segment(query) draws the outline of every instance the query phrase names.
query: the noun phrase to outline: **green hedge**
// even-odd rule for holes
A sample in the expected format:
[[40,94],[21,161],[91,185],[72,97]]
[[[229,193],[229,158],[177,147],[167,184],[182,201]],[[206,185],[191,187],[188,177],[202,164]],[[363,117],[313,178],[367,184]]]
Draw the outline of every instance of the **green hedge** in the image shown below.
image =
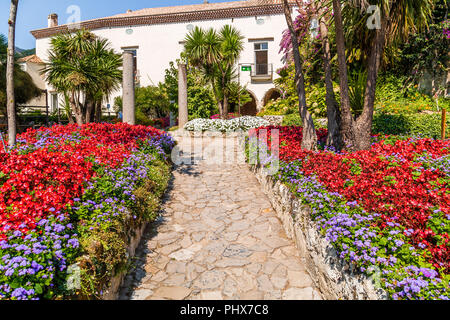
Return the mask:
[[[439,139],[441,136],[441,114],[436,113],[432,114],[401,114],[397,115],[384,113],[379,113],[374,115],[373,128],[373,134],[400,135],[408,135],[435,138]],[[302,126],[302,121],[300,116],[297,112],[293,114],[285,115],[282,126]],[[447,117],[447,137],[450,137],[450,114]],[[315,122],[317,128],[323,127],[316,120]]]
[[[440,138],[441,134],[441,115],[436,113],[434,114],[403,114],[397,115],[382,113],[374,115],[373,133],[392,135],[418,135],[433,138]],[[447,120],[447,128],[450,128],[450,116]],[[449,136],[449,129],[447,132],[447,136]]]

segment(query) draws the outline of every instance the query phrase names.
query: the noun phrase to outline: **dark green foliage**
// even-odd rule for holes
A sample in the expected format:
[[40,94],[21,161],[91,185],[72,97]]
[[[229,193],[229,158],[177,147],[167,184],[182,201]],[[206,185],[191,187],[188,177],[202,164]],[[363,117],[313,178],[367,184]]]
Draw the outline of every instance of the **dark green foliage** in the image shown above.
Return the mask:
[[[43,93],[34,83],[30,75],[22,70],[20,66],[16,65],[14,71],[15,98],[17,105],[24,104],[33,98],[37,97]],[[6,116],[6,63],[7,42],[6,38],[2,35],[0,35],[0,116]],[[18,109],[16,106],[16,112]]]
[[[136,122],[140,125],[153,125],[152,119],[164,118],[164,117],[168,116],[171,108],[171,104],[169,98],[166,88],[161,83],[157,88],[156,86],[140,87],[135,89],[136,105]],[[122,111],[123,104],[122,103],[122,97],[115,97],[114,108],[116,112]]]
[[[399,75],[408,75],[410,79],[416,81],[422,77],[426,71],[434,76],[444,73],[448,68],[450,58],[448,53],[449,51],[450,41],[444,33],[445,23],[448,18],[448,0],[437,0],[431,21],[428,29],[423,32],[412,34],[409,37],[399,48],[392,64],[389,66],[392,71]],[[441,88],[435,88],[437,91]]]
[[213,95],[211,91],[208,87],[196,86],[192,86],[188,91],[188,108],[189,120],[200,118],[209,118],[218,111],[215,103]]
[[[406,135],[421,136],[433,138],[440,138],[441,134],[441,114],[401,114],[397,115],[382,113],[374,115],[373,132],[374,133],[393,135]],[[447,127],[450,127],[450,116],[447,119]]]
[[[211,86],[200,71],[188,65],[187,71],[188,89],[188,112],[190,120],[198,118],[208,118],[218,112],[217,104]],[[165,72],[165,81],[163,85],[167,93],[169,101],[174,101],[175,103],[171,104],[171,111],[178,112],[178,72],[177,65],[183,61],[183,53],[181,58],[174,62],[170,62],[170,66]]]

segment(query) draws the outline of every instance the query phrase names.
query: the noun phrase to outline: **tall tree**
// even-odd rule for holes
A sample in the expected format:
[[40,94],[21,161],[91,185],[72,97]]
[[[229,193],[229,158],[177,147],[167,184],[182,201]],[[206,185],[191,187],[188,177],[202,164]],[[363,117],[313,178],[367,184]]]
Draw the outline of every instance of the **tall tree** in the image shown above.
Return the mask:
[[327,146],[333,146],[337,151],[341,146],[342,142],[341,141],[340,129],[341,121],[341,115],[334,91],[332,69],[332,55],[329,34],[329,23],[331,20],[331,15],[328,6],[328,1],[319,0],[310,4],[314,7],[315,14],[318,19],[320,35],[322,43],[324,76],[326,91],[326,101],[327,109],[328,127]]
[[298,36],[293,23],[291,13],[291,8],[287,0],[283,0],[284,12],[289,31],[291,35],[294,62],[296,71],[295,78],[296,87],[299,99],[299,111],[303,124],[303,137],[301,147],[305,150],[313,150],[317,149],[317,136],[312,116],[308,110],[306,102],[305,81],[303,71],[303,62],[300,53],[298,40]]
[[51,45],[49,61],[43,71],[48,82],[60,92],[64,93],[68,98],[69,104],[75,117],[76,123],[80,125],[94,121],[100,121],[101,109],[101,104],[111,93],[119,88],[122,80],[122,73],[120,69],[122,65],[122,58],[111,49],[109,43],[106,39],[102,39],[90,32],[85,30],[80,30],[73,34],[61,34],[51,39]]
[[185,52],[192,65],[201,68],[202,72],[212,85],[214,89],[215,97],[218,103],[220,115],[222,119],[228,118],[228,112],[231,89],[230,85],[236,77],[235,70],[235,66],[243,49],[243,37],[238,30],[226,24],[218,33],[212,28],[205,31],[198,27],[194,28],[186,37]]
[[16,124],[15,103],[14,80],[14,65],[15,63],[14,59],[15,55],[15,31],[17,14],[18,4],[18,0],[11,0],[10,17],[8,22],[9,26],[7,60],[6,84],[7,100],[8,128],[8,141],[10,146],[14,146],[16,143],[16,139],[17,129]]
[[[336,43],[338,56],[341,96],[341,133],[343,149],[352,150],[362,150],[370,148],[371,131],[373,119],[377,79],[381,64],[385,46],[407,35],[411,32],[427,25],[428,20],[431,16],[434,0],[394,0],[390,1],[382,0],[373,1],[369,4],[366,0],[345,1],[343,7],[340,0],[332,0],[333,5],[336,33]],[[366,55],[365,67],[367,72],[367,77],[362,114],[356,119],[352,113],[349,93],[348,72],[345,32],[343,14],[344,9],[346,13],[346,21],[353,32],[354,38],[361,38],[360,44],[362,53]],[[374,4],[376,9],[368,13],[369,6]]]

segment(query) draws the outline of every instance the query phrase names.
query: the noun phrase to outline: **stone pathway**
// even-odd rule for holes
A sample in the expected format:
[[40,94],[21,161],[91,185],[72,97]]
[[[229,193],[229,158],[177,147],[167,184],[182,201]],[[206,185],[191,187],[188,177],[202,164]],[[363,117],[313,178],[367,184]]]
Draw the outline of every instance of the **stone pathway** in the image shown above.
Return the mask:
[[[138,250],[135,262],[135,269],[127,276],[119,299],[148,300],[172,299],[177,300],[225,300],[229,299],[252,300],[303,300],[322,299],[319,291],[315,289],[305,267],[304,259],[299,256],[294,244],[285,235],[281,224],[267,198],[260,189],[260,185],[246,165],[235,160],[231,163],[219,164],[211,164],[197,151],[191,151],[198,163],[191,165],[181,165],[176,168],[171,188],[164,205],[161,217],[149,227]],[[229,142],[230,138],[203,139],[204,147]],[[179,145],[185,155],[189,155],[189,145],[191,138],[178,138]],[[243,156],[235,148],[235,155]]]

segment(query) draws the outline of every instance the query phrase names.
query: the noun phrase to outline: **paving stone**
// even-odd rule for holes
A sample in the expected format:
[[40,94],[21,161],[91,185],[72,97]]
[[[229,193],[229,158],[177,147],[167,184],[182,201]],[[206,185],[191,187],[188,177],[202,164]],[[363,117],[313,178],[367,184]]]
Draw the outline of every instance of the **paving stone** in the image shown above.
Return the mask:
[[204,300],[212,300],[214,301],[223,300],[222,292],[218,291],[209,291],[205,292],[202,292],[201,295],[201,299]]
[[280,290],[275,290],[264,294],[264,300],[281,300],[282,296],[282,291]]
[[249,291],[251,292],[242,293],[244,294],[240,295],[240,300],[256,300],[256,301],[260,300],[264,300],[264,293],[260,291]]
[[233,223],[228,229],[228,231],[232,232],[236,232],[244,230],[249,228],[250,227],[250,223],[242,220],[243,221],[238,221]]
[[303,288],[306,287],[310,287],[313,285],[312,281],[310,277],[307,273],[302,271],[298,271],[288,270],[288,278],[290,286],[295,287]]
[[259,274],[259,273],[262,268],[262,264],[258,263],[253,263],[245,268],[251,273],[255,275]]
[[289,281],[285,278],[284,277],[272,276],[270,279],[273,285],[276,289],[284,289],[286,286],[288,282]]
[[181,261],[187,261],[192,259],[195,253],[194,252],[187,249],[182,249],[178,251],[171,254],[169,257],[176,260]]
[[196,242],[200,242],[201,241],[205,238],[206,234],[207,233],[201,232],[199,233],[194,233],[191,235],[193,240]]
[[216,264],[216,266],[220,268],[237,267],[242,267],[247,265],[251,263],[251,261],[243,259],[227,258],[226,258],[219,260]]
[[183,239],[181,240],[180,245],[181,247],[185,249],[192,245],[192,242],[189,236],[190,235],[185,235]]
[[154,296],[168,299],[173,300],[183,300],[189,296],[192,290],[184,287],[178,286],[179,287],[175,286],[171,287],[161,287],[157,289],[154,293]]
[[[121,299],[162,300],[168,299],[181,300],[239,300],[322,299],[320,292],[314,288],[311,280],[306,271],[304,258],[299,255],[294,243],[285,236],[281,223],[253,173],[249,171],[244,161],[241,165],[232,161],[226,164],[208,164],[207,156],[194,155],[196,163],[188,166],[176,167],[173,173],[172,189],[166,196],[161,215],[155,223],[149,234],[143,237],[146,242],[138,249],[136,263],[138,267],[128,276],[120,296]],[[179,147],[189,156],[188,148],[191,138],[178,137]],[[203,140],[204,148],[219,141],[212,138]],[[240,150],[236,154],[244,155]]]
[[226,233],[222,236],[229,242],[233,242],[236,241],[239,236],[239,233],[235,232],[228,232],[230,233]]
[[155,282],[160,282],[165,280],[166,278],[167,280],[168,274],[163,271],[161,271],[159,272],[153,276],[152,276],[151,280]]
[[183,275],[186,271],[186,263],[175,261],[170,261],[167,266],[166,268],[166,272],[170,274],[175,273],[183,273]]
[[144,266],[144,270],[145,270],[147,274],[152,274],[150,275],[156,274],[159,270],[154,264],[150,263],[151,264],[147,264]]
[[206,290],[214,289],[218,288],[222,286],[224,282],[226,274],[222,271],[212,270],[214,271],[208,271],[203,273],[198,280],[195,281],[195,285],[201,289]]
[[268,276],[264,274],[264,275],[259,276],[257,279],[258,285],[258,289],[264,292],[270,292],[274,290],[274,288]]
[[310,287],[306,288],[291,288],[283,292],[282,297],[283,300],[312,300],[313,298],[313,289]]
[[251,254],[252,256],[252,251],[242,245],[232,244],[226,248],[222,255],[225,257],[238,257],[245,258],[250,256]]
[[144,300],[150,296],[154,295],[152,290],[144,289],[142,289],[140,290],[135,291],[132,297],[132,300]]
[[279,266],[279,263],[277,262],[271,261],[267,261],[263,266],[263,271],[264,273],[269,275],[273,273],[275,269]]
[[224,285],[223,294],[230,297],[234,296],[238,291],[238,284],[233,280],[229,278],[227,278],[224,283]]
[[277,237],[265,237],[267,238],[263,239],[264,243],[273,248],[278,248],[290,245],[292,243],[285,239]]
[[185,284],[185,274],[176,273],[171,275],[166,279],[162,282],[166,285],[171,286],[183,286],[181,285]]
[[181,245],[177,243],[169,245],[162,247],[159,251],[160,253],[166,256],[167,256],[171,253],[181,248]]

